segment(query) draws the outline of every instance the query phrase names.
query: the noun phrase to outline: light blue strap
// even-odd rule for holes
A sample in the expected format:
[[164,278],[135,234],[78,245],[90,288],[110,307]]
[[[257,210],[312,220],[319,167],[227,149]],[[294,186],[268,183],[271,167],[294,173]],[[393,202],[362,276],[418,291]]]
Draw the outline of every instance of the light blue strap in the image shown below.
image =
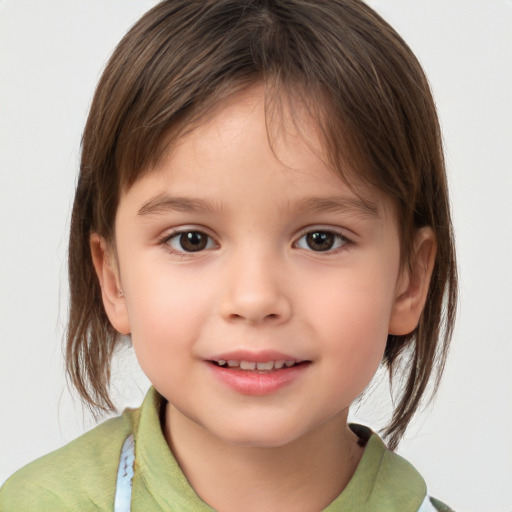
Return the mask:
[[425,498],[417,512],[437,512],[439,511],[435,508],[430,499],[430,496],[427,494]]
[[114,512],[130,512],[130,508],[132,491],[132,481],[134,473],[134,467],[135,455],[133,435],[130,435],[124,442],[122,447],[117,477],[115,501],[114,506]]

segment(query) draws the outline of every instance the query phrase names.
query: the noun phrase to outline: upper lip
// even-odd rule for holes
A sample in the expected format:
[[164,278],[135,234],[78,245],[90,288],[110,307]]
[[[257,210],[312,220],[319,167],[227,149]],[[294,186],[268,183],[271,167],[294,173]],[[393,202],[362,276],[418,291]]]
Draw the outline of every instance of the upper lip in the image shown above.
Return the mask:
[[247,351],[249,350],[237,350],[218,354],[212,357],[209,357],[208,360],[213,361],[225,360],[226,361],[245,361],[259,363],[274,361],[292,361],[296,363],[304,362],[304,359],[277,351],[273,350]]

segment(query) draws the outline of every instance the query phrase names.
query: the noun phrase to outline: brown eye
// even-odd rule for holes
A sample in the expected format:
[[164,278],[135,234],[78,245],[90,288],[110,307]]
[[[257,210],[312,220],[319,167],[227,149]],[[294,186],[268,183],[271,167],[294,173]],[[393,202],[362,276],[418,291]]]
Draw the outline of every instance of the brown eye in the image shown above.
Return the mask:
[[337,233],[329,231],[322,231],[312,231],[302,236],[297,243],[297,247],[304,249],[308,249],[317,252],[324,252],[339,248],[347,243],[347,239],[341,235]]
[[187,231],[174,234],[166,242],[175,252],[198,252],[203,250],[212,248],[214,244],[211,238],[207,235],[199,231]]

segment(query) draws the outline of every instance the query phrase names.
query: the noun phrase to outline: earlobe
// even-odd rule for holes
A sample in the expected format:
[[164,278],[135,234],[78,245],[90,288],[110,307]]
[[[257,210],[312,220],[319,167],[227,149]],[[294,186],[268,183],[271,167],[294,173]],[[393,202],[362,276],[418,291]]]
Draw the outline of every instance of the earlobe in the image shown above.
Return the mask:
[[413,331],[417,326],[426,301],[436,256],[437,247],[434,231],[429,227],[423,227],[418,230],[414,239],[413,249],[409,264],[404,270],[397,287],[396,297],[390,319],[389,334],[396,335],[406,335]]
[[110,248],[104,238],[93,232],[90,237],[90,246],[92,258],[95,269],[101,288],[103,304],[108,317],[114,328],[122,334],[128,334],[131,332],[125,298],[120,284],[119,275],[115,260]]

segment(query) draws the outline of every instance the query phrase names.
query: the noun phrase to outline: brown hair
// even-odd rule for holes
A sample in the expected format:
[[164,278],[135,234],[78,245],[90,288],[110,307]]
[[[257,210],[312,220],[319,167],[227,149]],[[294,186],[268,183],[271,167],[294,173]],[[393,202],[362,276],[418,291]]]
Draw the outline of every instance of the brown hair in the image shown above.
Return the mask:
[[163,141],[169,144],[204,116],[214,104],[255,82],[263,82],[274,102],[284,93],[297,97],[316,116],[331,166],[348,182],[347,161],[352,174],[378,188],[394,200],[399,214],[403,256],[406,263],[416,228],[430,225],[436,235],[438,252],[425,308],[417,328],[407,336],[389,336],[384,359],[393,380],[398,368],[404,372],[391,422],[385,431],[391,449],[397,445],[433,378],[435,393],[443,370],[453,326],[457,294],[456,263],[440,132],[435,107],[425,75],[415,56],[396,32],[361,0],[166,0],[155,6],[134,25],[116,48],[98,84],[83,136],[81,166],[72,214],[69,252],[70,314],[67,338],[67,366],[69,378],[92,409],[115,409],[109,397],[110,363],[119,338],[105,314],[90,252],[89,239],[93,231],[113,242],[115,216],[121,191],[129,187],[157,161],[163,150]]

